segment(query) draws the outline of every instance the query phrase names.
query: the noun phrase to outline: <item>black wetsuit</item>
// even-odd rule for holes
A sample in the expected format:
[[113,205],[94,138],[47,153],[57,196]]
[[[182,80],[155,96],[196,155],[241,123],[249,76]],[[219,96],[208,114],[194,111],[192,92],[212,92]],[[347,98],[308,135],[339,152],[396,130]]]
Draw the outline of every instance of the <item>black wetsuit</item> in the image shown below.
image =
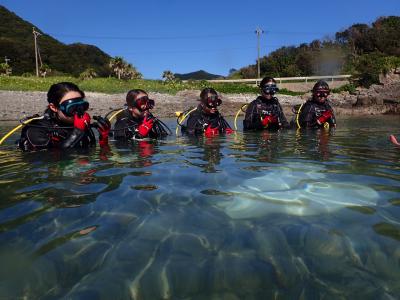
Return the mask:
[[[143,118],[138,119],[133,117],[131,113],[127,109],[120,113],[116,122],[113,130],[115,139],[119,140],[140,139],[144,138],[139,134],[138,129],[143,120]],[[146,138],[158,139],[167,136],[168,132],[164,128],[164,127],[156,117],[154,120],[153,126]],[[152,115],[149,116],[152,117]]]
[[301,128],[320,128],[324,127],[324,124],[318,124],[317,120],[323,112],[327,111],[331,111],[332,117],[329,119],[327,121],[331,127],[336,125],[336,121],[334,113],[332,108],[328,102],[320,103],[311,99],[304,103],[298,113],[298,122]]
[[225,133],[227,128],[231,128],[227,122],[222,115],[218,112],[211,114],[206,114],[203,110],[201,103],[194,112],[189,114],[187,121],[186,126],[182,126],[182,133],[193,135],[203,134],[205,130],[210,124],[212,128],[218,128],[220,133]]
[[277,98],[275,96],[271,99],[266,99],[260,96],[249,104],[246,110],[245,118],[243,121],[243,130],[258,130],[265,129],[261,121],[267,115],[273,116],[277,118],[278,122],[270,124],[267,129],[272,130],[276,130],[282,128],[288,128],[289,125]]
[[85,148],[96,144],[95,136],[91,128],[85,131],[82,131],[70,125],[66,125],[60,122],[52,111],[46,110],[43,119],[35,120],[24,126],[21,133],[21,137],[18,143],[20,149],[24,151],[32,151],[55,148],[63,149],[72,148]]

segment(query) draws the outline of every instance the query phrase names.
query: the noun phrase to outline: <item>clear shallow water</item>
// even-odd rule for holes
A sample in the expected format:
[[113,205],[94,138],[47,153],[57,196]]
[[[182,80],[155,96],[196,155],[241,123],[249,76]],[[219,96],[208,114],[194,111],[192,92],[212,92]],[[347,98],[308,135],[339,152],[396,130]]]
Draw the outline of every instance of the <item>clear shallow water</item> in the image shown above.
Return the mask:
[[339,120],[339,127],[334,134],[285,132],[279,133],[254,133],[204,140],[171,137],[165,141],[128,147],[111,146],[111,152],[104,153],[97,149],[84,153],[58,153],[54,152],[24,153],[14,150],[11,139],[0,151],[0,298],[86,299],[397,299],[400,294],[400,150],[388,143],[388,133],[400,133],[399,117],[364,118]]

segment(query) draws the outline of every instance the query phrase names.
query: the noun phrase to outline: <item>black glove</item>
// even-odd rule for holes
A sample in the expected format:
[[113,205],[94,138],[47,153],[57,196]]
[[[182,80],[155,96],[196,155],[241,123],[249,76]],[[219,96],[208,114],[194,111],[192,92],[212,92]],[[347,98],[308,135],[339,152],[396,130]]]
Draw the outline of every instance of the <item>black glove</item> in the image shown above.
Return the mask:
[[100,116],[93,116],[93,119],[97,121],[93,126],[96,127],[99,133],[99,142],[100,144],[104,143],[103,144],[108,142],[108,138],[111,127],[111,124],[109,120]]

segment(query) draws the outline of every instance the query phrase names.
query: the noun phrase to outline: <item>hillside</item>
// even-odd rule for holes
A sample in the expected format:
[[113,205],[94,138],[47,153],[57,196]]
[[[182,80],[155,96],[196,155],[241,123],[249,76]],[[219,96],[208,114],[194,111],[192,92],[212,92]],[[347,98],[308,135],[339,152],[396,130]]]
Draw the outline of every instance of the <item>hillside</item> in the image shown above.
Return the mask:
[[[315,40],[309,43],[303,43],[298,46],[288,46],[282,47],[261,58],[260,62],[261,76],[284,77],[307,76],[317,75],[352,74],[359,84],[367,86],[379,82],[379,74],[400,66],[400,16],[390,16],[379,18],[371,24],[355,24],[342,31],[336,32],[334,37],[320,40]],[[234,73],[231,77],[240,78],[255,78],[257,74],[257,63],[242,68]]]
[[93,68],[100,76],[104,76],[108,75],[108,63],[111,57],[95,46],[77,43],[68,45],[62,43],[50,36],[44,33],[34,25],[24,20],[0,4],[0,58],[6,57],[12,60],[10,63],[13,70],[13,75],[20,75],[26,72],[33,73],[35,69],[34,44],[33,39],[32,28],[35,27],[42,35],[38,37],[38,42],[43,63],[49,65],[50,68],[60,73],[70,74],[76,76],[89,67]]
[[179,79],[184,80],[210,80],[214,79],[223,78],[223,76],[219,75],[212,74],[207,72],[203,70],[199,70],[199,71],[188,73],[183,74],[175,73],[174,76]]

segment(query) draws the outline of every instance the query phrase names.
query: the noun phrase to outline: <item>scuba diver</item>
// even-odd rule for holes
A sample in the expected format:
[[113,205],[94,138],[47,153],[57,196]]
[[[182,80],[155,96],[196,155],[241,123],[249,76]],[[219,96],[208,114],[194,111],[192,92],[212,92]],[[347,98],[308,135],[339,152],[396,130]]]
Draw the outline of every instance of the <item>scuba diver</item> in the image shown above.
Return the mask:
[[212,88],[206,88],[201,91],[199,99],[200,103],[197,108],[188,113],[188,117],[186,125],[182,125],[183,120],[178,117],[178,125],[181,125],[182,133],[192,135],[199,135],[203,134],[207,137],[216,136],[223,133],[230,134],[234,132],[228,123],[220,113],[219,114],[218,107],[222,104],[222,100],[219,97],[216,91]]
[[288,123],[278,99],[274,97],[275,93],[279,91],[277,87],[275,79],[266,76],[260,83],[261,96],[259,96],[248,105],[245,114],[245,118],[243,121],[243,130],[261,130],[265,129],[272,130],[276,130],[289,127],[289,123]]
[[296,115],[295,122],[298,128],[325,128],[336,127],[336,121],[333,109],[330,105],[327,98],[330,93],[330,89],[328,84],[324,81],[320,79],[314,86],[312,90],[312,98],[297,108],[297,107],[294,108]]
[[126,108],[118,113],[116,122],[113,129],[115,139],[120,141],[125,140],[136,139],[140,140],[146,138],[157,139],[162,138],[168,135],[170,131],[168,127],[160,120],[153,115],[150,111],[155,106],[155,101],[149,98],[146,91],[139,89],[133,89],[128,92],[126,98]]
[[49,104],[42,117],[36,117],[21,123],[26,126],[22,129],[19,147],[24,151],[31,151],[54,148],[66,149],[71,148],[86,148],[95,144],[96,140],[91,127],[97,128],[99,132],[99,140],[100,146],[108,145],[108,136],[111,126],[109,121],[99,116],[95,116],[96,123],[90,124],[91,118],[87,111],[89,107],[89,103],[85,100],[85,96],[84,92],[80,90],[78,86],[70,82],[61,82],[52,85],[47,94],[47,100]]

